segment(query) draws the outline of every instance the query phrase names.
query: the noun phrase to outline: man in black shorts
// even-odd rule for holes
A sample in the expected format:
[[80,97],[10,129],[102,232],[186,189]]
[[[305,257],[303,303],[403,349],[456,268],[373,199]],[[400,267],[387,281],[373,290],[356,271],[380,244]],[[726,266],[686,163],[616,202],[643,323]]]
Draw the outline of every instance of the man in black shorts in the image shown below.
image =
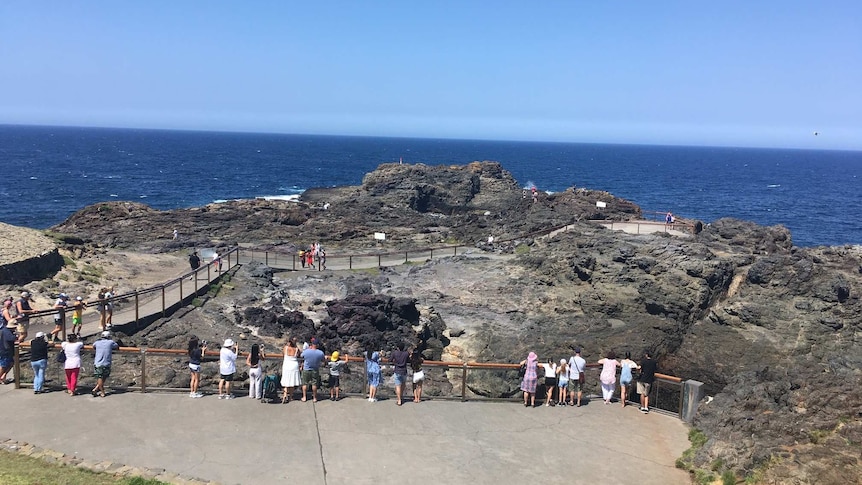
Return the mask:
[[641,401],[640,411],[645,414],[649,412],[649,395],[651,388],[651,386],[655,379],[655,374],[657,370],[657,364],[651,357],[649,351],[645,351],[644,356],[640,364],[641,366],[641,370],[637,385],[637,391],[640,395],[640,403]]

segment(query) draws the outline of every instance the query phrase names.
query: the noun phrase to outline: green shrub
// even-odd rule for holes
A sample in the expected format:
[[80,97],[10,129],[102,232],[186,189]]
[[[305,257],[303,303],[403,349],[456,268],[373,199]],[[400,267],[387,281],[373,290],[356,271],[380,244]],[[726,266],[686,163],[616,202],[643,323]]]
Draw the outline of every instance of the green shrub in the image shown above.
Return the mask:
[[530,252],[530,248],[528,245],[524,244],[519,244],[515,249],[515,254],[520,255],[526,254]]
[[722,473],[721,477],[722,485],[735,485],[737,482],[737,478],[734,472],[730,470],[727,470]]

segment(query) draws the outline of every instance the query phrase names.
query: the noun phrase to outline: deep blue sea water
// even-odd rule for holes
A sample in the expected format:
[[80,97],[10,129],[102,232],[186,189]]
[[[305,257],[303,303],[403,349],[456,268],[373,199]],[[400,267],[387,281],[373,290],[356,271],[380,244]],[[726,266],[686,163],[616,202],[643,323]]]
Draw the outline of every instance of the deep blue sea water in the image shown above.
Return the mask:
[[710,222],[726,215],[767,225],[782,224],[790,228],[797,246],[862,244],[862,152],[700,147],[583,144],[196,132],[56,127],[0,126],[0,165],[3,175],[0,187],[0,221],[42,229],[57,224],[85,205],[108,200],[132,200],[161,209],[197,206],[219,200],[297,194],[306,188],[360,184],[363,175],[385,162],[440,164],[464,164],[477,160],[498,160],[523,186],[534,184],[544,191],[560,191],[572,186],[604,190],[637,203],[645,210],[665,211]]

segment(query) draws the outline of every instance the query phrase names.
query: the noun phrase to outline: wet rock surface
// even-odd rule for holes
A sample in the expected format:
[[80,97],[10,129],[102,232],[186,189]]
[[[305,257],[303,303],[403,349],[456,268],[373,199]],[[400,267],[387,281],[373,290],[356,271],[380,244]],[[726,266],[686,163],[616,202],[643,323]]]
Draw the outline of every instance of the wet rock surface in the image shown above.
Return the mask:
[[[183,245],[247,242],[291,250],[315,240],[342,250],[369,250],[372,232],[386,232],[390,248],[418,248],[452,241],[477,243],[492,235],[501,240],[572,222],[571,230],[551,237],[519,237],[517,243],[497,245],[478,244],[466,254],[409,265],[363,271],[274,273],[266,267],[246,265],[214,296],[127,339],[133,342],[184,349],[190,332],[216,343],[229,336],[245,347],[259,341],[279,353],[286,336],[319,337],[328,350],[337,348],[354,355],[369,347],[391,350],[399,341],[420,347],[428,358],[459,361],[519,362],[531,350],[543,359],[568,357],[576,345],[584,348],[584,358],[593,363],[610,351],[640,355],[645,348],[657,356],[661,372],[703,381],[713,400],[703,404],[693,424],[705,432],[709,440],[694,456],[694,465],[777,483],[847,483],[847,477],[862,477],[859,449],[862,444],[862,349],[859,342],[862,279],[862,250],[859,246],[796,248],[788,229],[723,218],[707,226],[694,238],[624,234],[583,222],[590,218],[630,219],[640,215],[638,206],[604,193],[575,188],[531,201],[498,164],[481,162],[462,166],[382,165],[357,187],[309,190],[301,203],[246,201],[162,213],[130,202],[89,206],[55,229],[95,244],[162,252]],[[514,371],[475,373],[468,378],[468,391],[482,396],[510,396],[519,392]],[[179,385],[187,385],[182,359],[176,359],[160,379]],[[169,226],[189,227],[185,241],[169,241]],[[437,376],[443,387],[458,383],[455,373]],[[204,380],[213,379],[214,362],[204,365]],[[595,201],[607,201],[607,209],[597,210]]]

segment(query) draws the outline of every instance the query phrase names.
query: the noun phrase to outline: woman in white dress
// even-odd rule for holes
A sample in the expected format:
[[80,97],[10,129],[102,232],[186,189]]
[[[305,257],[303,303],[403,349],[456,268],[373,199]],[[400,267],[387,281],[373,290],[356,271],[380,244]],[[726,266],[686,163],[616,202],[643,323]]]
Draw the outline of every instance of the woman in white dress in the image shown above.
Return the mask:
[[298,357],[300,352],[295,338],[290,338],[284,347],[283,352],[284,358],[281,382],[283,389],[282,404],[289,402],[295,388],[301,385],[301,380]]

